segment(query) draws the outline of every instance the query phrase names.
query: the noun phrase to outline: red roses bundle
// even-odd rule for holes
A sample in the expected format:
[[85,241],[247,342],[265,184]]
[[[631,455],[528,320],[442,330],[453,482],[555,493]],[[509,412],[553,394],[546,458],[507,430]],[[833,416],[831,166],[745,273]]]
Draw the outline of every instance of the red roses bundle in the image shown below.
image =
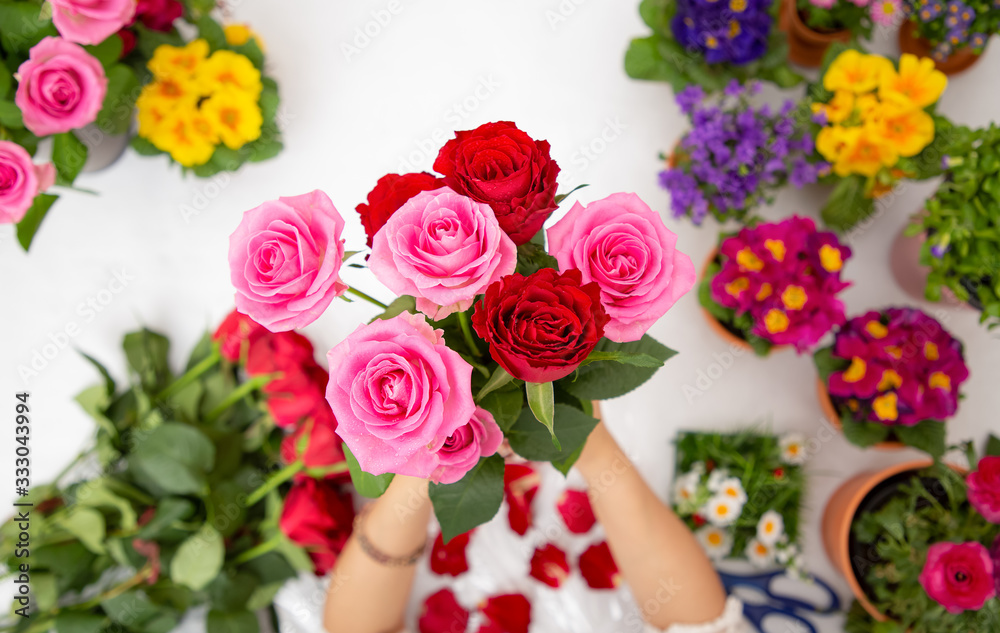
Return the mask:
[[326,394],[358,488],[377,493],[394,473],[425,477],[435,482],[430,493],[447,540],[489,519],[497,512],[503,495],[503,463],[496,451],[505,437],[524,458],[552,462],[566,472],[596,421],[590,414],[589,401],[622,395],[647,381],[672,352],[644,333],[694,284],[692,261],[675,247],[677,238],[635,194],[616,194],[585,206],[577,203],[543,235],[541,228],[565,197],[556,194],[559,169],[545,141],[536,141],[510,122],[497,122],[459,133],[442,148],[433,165],[441,177],[426,173],[383,176],[358,210],[369,239],[368,268],[398,298],[389,306],[342,282],[339,269],[354,253],[346,253],[341,236],[345,222],[324,192],[317,192],[266,203],[247,212],[230,241],[229,260],[238,308],[275,333],[309,325],[345,292],[373,302],[385,312],[373,322],[362,325],[328,353],[330,373]]

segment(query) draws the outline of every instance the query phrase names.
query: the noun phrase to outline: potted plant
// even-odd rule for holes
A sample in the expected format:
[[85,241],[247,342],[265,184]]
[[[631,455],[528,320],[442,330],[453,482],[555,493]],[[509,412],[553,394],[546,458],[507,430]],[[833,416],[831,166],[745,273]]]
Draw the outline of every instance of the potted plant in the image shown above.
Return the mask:
[[751,348],[759,355],[766,356],[775,347],[793,346],[801,353],[813,346],[828,332],[845,321],[844,306],[836,296],[851,284],[841,280],[841,272],[852,250],[841,244],[834,233],[817,231],[812,219],[793,216],[780,222],[743,228],[737,235],[722,238],[719,249],[708,257],[699,287],[699,300],[713,329],[732,343]]
[[[311,342],[294,332],[274,334],[234,311],[211,338],[207,336],[192,350],[184,372],[175,375],[168,361],[170,345],[166,337],[146,329],[126,335],[123,342],[129,380],[121,385],[98,361],[86,356],[103,375],[102,382],[82,392],[76,400],[96,422],[91,447],[49,484],[24,482],[17,510],[30,514],[30,599],[18,593],[13,608],[25,610],[2,625],[8,632],[121,630],[170,631],[196,607],[205,607],[207,631],[259,631],[259,621],[275,624],[272,600],[285,581],[303,572],[326,575],[353,529],[354,510],[346,462],[335,433],[337,424],[323,396],[327,375],[315,360]],[[13,517],[0,527],[5,564],[13,573],[25,572],[24,548],[14,546],[22,538],[23,524]],[[40,429],[33,397],[17,393],[17,435],[26,441]]]
[[755,82],[742,86],[734,81],[719,95],[706,95],[700,86],[690,86],[677,95],[677,103],[691,119],[692,127],[677,144],[665,170],[660,175],[660,184],[669,192],[674,217],[686,216],[699,226],[709,213],[722,223],[731,218],[745,224],[754,208],[773,202],[776,192],[789,183],[796,187],[814,183],[827,164],[814,161],[812,135],[790,100],[776,113],[767,105],[756,107],[751,104],[751,97],[760,91],[761,83]]
[[830,560],[847,580],[856,598],[845,628],[850,633],[885,631],[889,633],[961,633],[991,630],[1000,615],[1000,602],[996,598],[997,571],[1000,558],[1000,457],[996,457],[997,441],[992,439],[990,455],[978,460],[970,453],[969,462],[976,465],[973,473],[939,463],[911,462],[854,477],[833,494],[823,516],[823,539]]
[[904,54],[897,66],[887,58],[838,45],[830,48],[821,80],[810,87],[808,97],[813,104],[816,150],[833,167],[825,180],[836,187],[821,212],[826,226],[844,232],[874,213],[876,200],[888,193],[903,179],[923,180],[940,174],[942,149],[950,139],[950,122],[935,113],[935,106],[947,84],[947,78],[933,67],[933,62]]
[[819,68],[827,51],[834,43],[848,44],[852,39],[870,39],[873,23],[889,26],[902,8],[900,0],[794,0],[782,0],[781,29],[788,33],[789,57],[793,63],[810,68]]
[[898,448],[909,446],[922,450],[937,458],[943,456],[946,448],[945,421],[957,413],[961,386],[969,376],[962,345],[936,319],[915,308],[889,308],[881,311],[871,311],[850,320],[838,330],[832,344],[817,351],[813,356],[819,374],[818,393],[825,414],[832,424],[842,430],[849,441],[861,447]]
[[902,51],[922,57],[931,57],[940,71],[948,75],[958,74],[978,62],[991,37],[1000,31],[1000,6],[990,0],[905,0],[904,10],[908,19],[903,24],[899,32],[899,44]]
[[758,567],[783,566],[793,575],[803,575],[805,565],[800,542],[800,511],[805,488],[804,465],[808,457],[804,438],[795,434],[780,436],[750,431],[728,434],[688,432],[680,434],[677,440],[677,463],[671,505],[689,527],[712,560],[735,559],[748,561]]
[[[993,327],[1000,321],[1000,294],[997,253],[1000,248],[1000,221],[996,209],[1000,201],[1000,128],[992,125],[988,128],[976,130],[958,129],[955,136],[956,140],[943,162],[947,168],[945,180],[925,205],[925,209],[905,231],[908,237],[921,236],[925,238],[920,251],[919,263],[929,269],[926,281],[925,295],[928,300],[939,301],[950,294],[981,312],[981,320]],[[898,276],[909,270],[912,266],[900,263]]]
[[652,35],[632,40],[625,59],[625,70],[631,78],[669,82],[677,93],[689,85],[698,84],[708,91],[722,91],[734,78],[742,83],[752,79],[763,79],[786,89],[799,84],[803,79],[787,65],[787,44],[782,33],[774,27],[779,5],[773,0],[726,0],[719,2],[704,0],[641,0],[640,11],[643,20],[653,31]]

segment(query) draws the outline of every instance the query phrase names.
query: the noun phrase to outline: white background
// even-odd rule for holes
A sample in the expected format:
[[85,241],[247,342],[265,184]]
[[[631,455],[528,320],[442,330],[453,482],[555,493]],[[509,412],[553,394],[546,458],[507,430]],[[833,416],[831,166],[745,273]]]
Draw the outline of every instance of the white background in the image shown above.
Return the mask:
[[[175,367],[197,340],[232,308],[226,241],[244,211],[268,199],[323,189],[347,219],[347,249],[364,247],[364,233],[353,209],[384,173],[430,168],[438,148],[453,132],[495,120],[512,120],[536,139],[547,139],[562,170],[563,191],[584,181],[592,186],[574,195],[584,203],[618,191],[637,192],[680,236],[679,246],[700,266],[716,239],[718,227],[710,222],[701,228],[669,218],[667,194],[657,187],[658,153],[671,147],[686,128],[667,85],[632,81],[623,72],[623,56],[630,38],[647,34],[634,2],[603,0],[393,0],[397,14],[388,14],[389,0],[343,2],[236,0],[233,18],[251,23],[266,39],[270,72],[280,83],[286,148],[279,158],[206,181],[184,176],[163,158],[141,158],[130,151],[111,169],[79,178],[78,186],[100,191],[99,197],[70,191],[53,207],[28,256],[16,244],[11,226],[0,227],[2,398],[8,398],[12,424],[15,391],[30,390],[33,410],[32,479],[39,484],[53,476],[87,443],[94,426],[71,399],[98,377],[73,348],[102,359],[119,378],[125,375],[119,341],[125,332],[144,325],[170,336]],[[692,292],[650,331],[653,336],[681,352],[638,392],[605,405],[610,427],[655,490],[665,498],[673,467],[672,440],[679,429],[733,429],[756,423],[824,438],[811,358],[784,351],[764,360],[744,354],[724,369],[719,360],[729,347],[708,329]],[[872,308],[915,303],[895,285],[886,263],[892,239],[935,187],[935,183],[907,184],[876,222],[851,238],[855,253],[844,272],[856,284],[844,294],[851,315]],[[960,411],[949,427],[949,440],[981,439],[998,425],[998,343],[969,311],[920,303],[965,342],[971,374]],[[838,483],[851,473],[917,457],[917,453],[864,452],[837,438],[816,444],[806,511],[806,543],[811,567],[849,596],[823,554],[817,527],[825,502]],[[941,111],[961,124],[982,125],[997,117],[1000,46],[994,45],[979,66],[955,79],[940,102]],[[306,331],[322,354],[375,312],[367,305],[338,302]],[[828,190],[786,191],[764,215],[774,219],[796,212],[816,217]],[[79,331],[53,358],[40,361],[43,347],[73,323]],[[391,298],[366,272],[351,270],[347,281],[386,299]],[[13,501],[12,448],[4,451],[1,499]],[[895,53],[895,34],[879,34],[875,48]],[[117,274],[130,280],[119,293],[104,292]],[[20,371],[35,359],[37,374],[23,379]],[[90,299],[109,301],[96,312],[85,308]],[[685,397],[685,385],[702,390],[702,396]],[[378,34],[366,41],[357,34],[366,28]],[[596,615],[592,630],[610,630]],[[540,499],[555,500],[555,489]]]

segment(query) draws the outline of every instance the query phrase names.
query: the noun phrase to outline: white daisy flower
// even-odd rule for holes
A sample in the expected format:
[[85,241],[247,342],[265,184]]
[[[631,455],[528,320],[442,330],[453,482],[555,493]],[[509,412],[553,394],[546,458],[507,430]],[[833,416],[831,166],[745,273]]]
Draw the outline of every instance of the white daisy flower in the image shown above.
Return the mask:
[[730,554],[733,546],[733,539],[731,535],[728,531],[712,525],[706,525],[695,532],[695,536],[711,560],[721,560]]
[[772,547],[777,544],[784,534],[784,524],[783,517],[777,512],[773,510],[768,510],[761,518],[757,526],[757,539],[762,543],[768,546]]
[[774,560],[774,549],[755,538],[749,541],[745,552],[748,560],[756,567],[766,567],[772,564]]
[[727,496],[719,495],[715,495],[706,504],[703,508],[700,513],[707,521],[713,525],[722,527],[730,525],[737,519],[742,511],[742,504],[736,499]]
[[790,464],[797,465],[801,465],[805,463],[807,459],[806,441],[803,435],[796,433],[785,434],[780,440],[779,445],[782,456],[782,460]]
[[748,498],[740,479],[735,477],[729,477],[720,482],[719,489],[712,492],[735,499],[741,505],[745,504]]
[[[787,565],[796,557],[800,555],[799,548],[794,545],[789,545],[784,547],[778,547],[776,550],[776,558],[777,562],[783,565]],[[787,540],[785,537],[782,541]]]
[[708,479],[707,486],[710,491],[714,493],[718,492],[723,482],[729,478],[728,470],[717,468],[711,472]]
[[673,491],[673,497],[675,505],[681,505],[687,503],[692,503],[697,495],[698,486],[700,482],[700,475],[696,472],[690,472],[678,477],[675,481]]
[[691,472],[697,473],[701,475],[705,474],[706,470],[706,464],[702,461],[697,461],[692,464]]

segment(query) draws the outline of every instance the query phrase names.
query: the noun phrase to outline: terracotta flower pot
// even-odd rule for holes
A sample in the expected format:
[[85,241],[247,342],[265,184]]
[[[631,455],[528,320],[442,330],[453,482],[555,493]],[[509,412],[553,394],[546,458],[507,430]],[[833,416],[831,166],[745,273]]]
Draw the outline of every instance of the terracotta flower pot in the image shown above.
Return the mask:
[[[932,462],[927,460],[922,461],[918,460],[895,465],[880,471],[870,471],[858,474],[844,483],[832,495],[825,508],[821,526],[824,546],[829,559],[833,565],[845,578],[852,592],[860,604],[876,621],[883,622],[890,620],[887,616],[876,609],[867,596],[852,566],[851,531],[854,520],[869,494],[875,491],[884,483],[895,476],[906,472],[919,470],[932,466]],[[950,466],[957,472],[965,474],[965,470],[955,466]]]
[[[921,265],[919,261],[921,250],[926,239],[925,234],[909,237],[905,235],[905,225],[894,241],[890,251],[890,268],[894,278],[901,289],[914,299],[926,301],[925,290],[931,267]],[[959,307],[967,309],[974,309],[966,302],[960,301],[948,287],[941,287],[941,302],[950,307]]]
[[[817,378],[817,394],[819,402],[825,416],[838,431],[843,432],[843,426],[839,415],[834,405],[826,384],[822,378]],[[876,444],[871,447],[877,450],[894,451],[904,449],[905,445],[898,441],[885,441]]]
[[[919,57],[932,57],[932,45],[917,34],[917,27],[912,21],[906,20],[900,29],[898,38],[901,52],[913,54]],[[937,69],[949,76],[958,74],[968,69],[980,60],[981,54],[974,53],[966,47],[958,50],[943,62],[934,61]]]
[[789,46],[789,59],[795,64],[809,68],[819,68],[829,47],[838,42],[847,44],[850,40],[850,34],[849,30],[827,31],[817,31],[806,25],[799,12],[796,0],[782,0],[781,13],[779,21],[779,28],[787,33]]

